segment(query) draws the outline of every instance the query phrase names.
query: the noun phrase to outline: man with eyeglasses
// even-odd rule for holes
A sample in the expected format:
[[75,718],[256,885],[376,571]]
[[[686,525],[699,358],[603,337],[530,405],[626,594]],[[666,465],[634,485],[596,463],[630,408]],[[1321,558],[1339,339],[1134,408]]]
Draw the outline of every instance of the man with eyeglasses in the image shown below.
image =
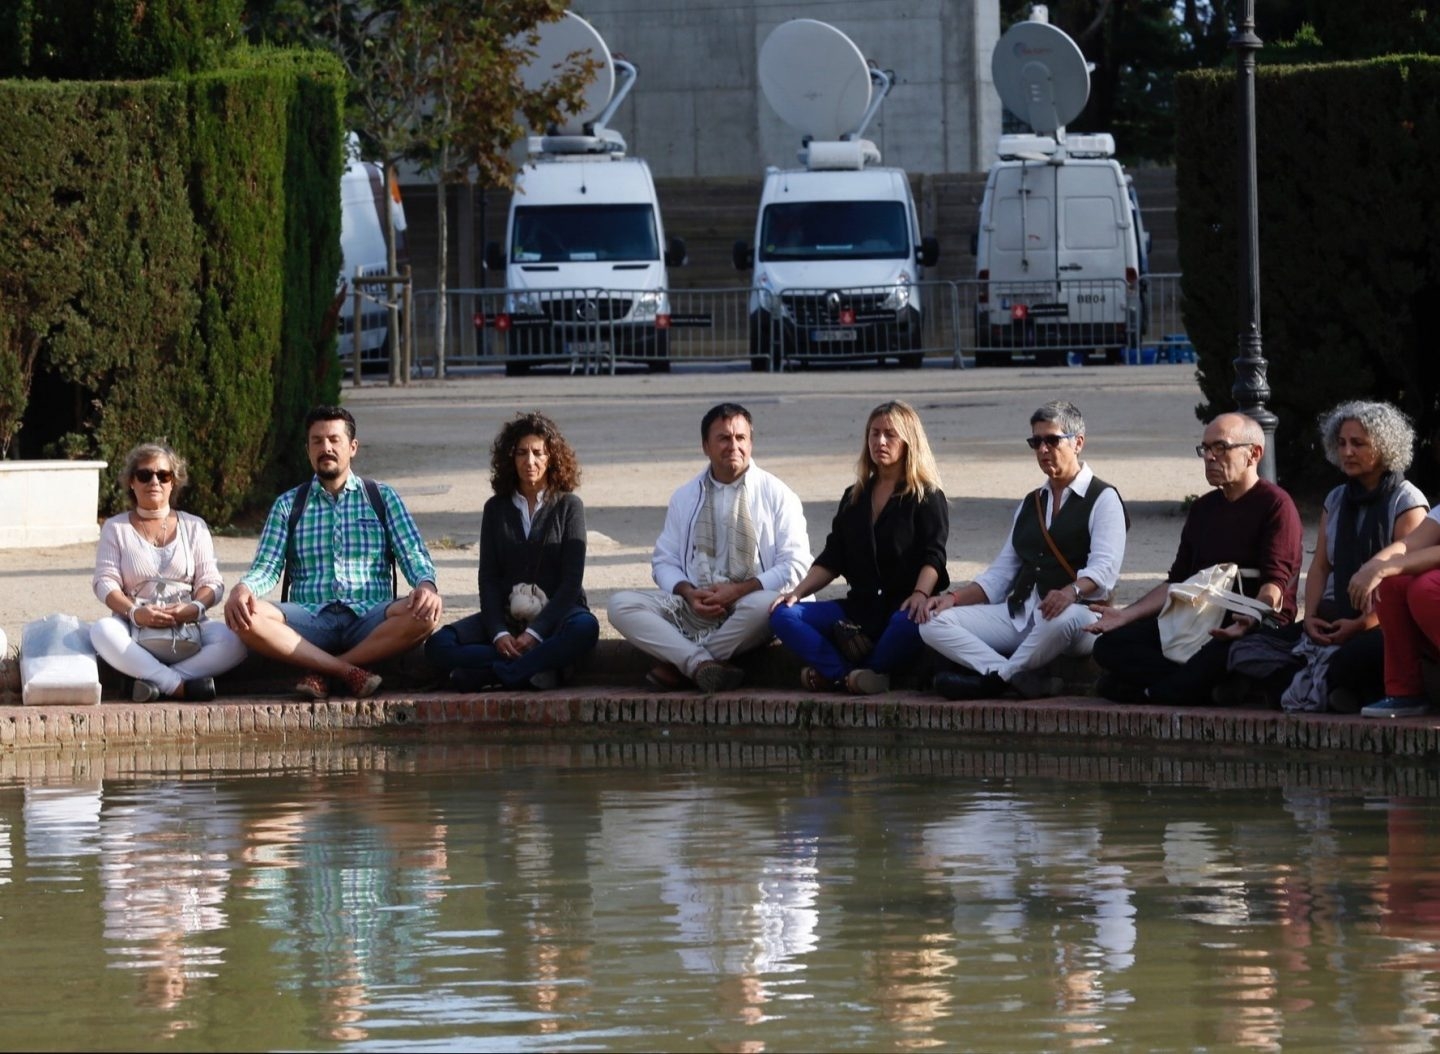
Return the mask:
[[[359,478],[350,468],[359,447],[353,415],[339,406],[319,406],[306,417],[307,452],[315,474],[312,480],[281,495],[273,504],[263,528],[251,568],[230,593],[225,604],[225,622],[255,653],[307,669],[294,690],[311,699],[328,698],[333,681],[356,699],[374,695],[382,679],[368,668],[374,663],[404,653],[425,640],[438,624],[442,609],[433,560],[409,512],[390,486]],[[293,578],[294,594],[275,604],[260,598],[283,580]],[[395,599],[392,558],[413,588],[409,596]]]
[[1029,699],[1059,694],[1064,688],[1059,678],[1047,673],[1050,662],[1062,654],[1083,655],[1092,651],[1096,639],[1084,630],[1101,616],[1089,606],[1107,599],[1116,584],[1124,553],[1128,522],[1116,488],[1097,478],[1081,457],[1085,442],[1085,422],[1079,409],[1067,401],[1049,401],[1030,417],[1031,434],[1027,439],[1047,482],[1019,502],[1009,534],[995,561],[972,582],[930,600],[931,618],[919,626],[922,640],[960,669],[937,673],[933,688],[949,700],[997,698],[1011,691]]
[[1225,413],[1208,423],[1196,452],[1204,461],[1206,480],[1215,490],[1197,499],[1190,508],[1167,579],[1128,607],[1106,609],[1088,631],[1100,635],[1092,655],[1103,671],[1096,691],[1113,701],[1208,705],[1215,687],[1226,677],[1229,647],[1256,624],[1238,615],[1210,633],[1213,639],[1184,664],[1169,660],[1162,651],[1158,621],[1169,587],[1214,564],[1231,563],[1258,572],[1258,586],[1242,577],[1242,589],[1274,609],[1282,624],[1292,621],[1297,610],[1296,593],[1302,562],[1303,527],[1296,506],[1285,490],[1259,477],[1259,466],[1264,450],[1264,434],[1259,424],[1242,413]]

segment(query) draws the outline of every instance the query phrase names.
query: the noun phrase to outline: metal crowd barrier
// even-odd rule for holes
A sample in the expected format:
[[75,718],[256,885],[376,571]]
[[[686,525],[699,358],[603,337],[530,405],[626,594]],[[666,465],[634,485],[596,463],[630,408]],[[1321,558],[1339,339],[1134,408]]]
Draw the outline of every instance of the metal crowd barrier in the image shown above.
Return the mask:
[[1178,275],[1149,275],[1129,289],[1123,281],[1066,280],[1060,283],[923,282],[916,285],[758,291],[745,287],[651,291],[581,288],[555,290],[447,289],[443,346],[436,290],[418,291],[413,295],[414,370],[423,377],[498,365],[513,376],[540,366],[567,368],[575,373],[613,373],[626,365],[664,373],[674,364],[748,361],[755,370],[783,370],[816,363],[867,363],[912,367],[934,358],[953,366],[1163,361],[1188,349],[1182,318]]

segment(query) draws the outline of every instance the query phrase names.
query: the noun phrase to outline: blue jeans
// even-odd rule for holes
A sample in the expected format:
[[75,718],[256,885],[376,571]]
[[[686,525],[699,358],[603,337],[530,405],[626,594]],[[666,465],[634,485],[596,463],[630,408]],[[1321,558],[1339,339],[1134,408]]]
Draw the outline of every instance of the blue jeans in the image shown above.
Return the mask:
[[570,611],[550,635],[517,659],[511,660],[502,658],[492,642],[484,639],[480,613],[442,627],[430,636],[425,645],[426,656],[431,665],[446,675],[457,668],[492,673],[506,687],[524,686],[532,676],[543,671],[557,671],[578,661],[593,649],[599,634],[598,620],[589,610],[577,606]]
[[[815,668],[824,676],[836,680],[844,678],[854,667],[843,658],[829,639],[829,630],[838,622],[846,618],[845,610],[838,601],[810,601],[776,608],[771,615],[771,627],[775,636],[807,665]],[[912,665],[923,656],[924,648],[917,624],[911,621],[906,612],[897,610],[890,618],[868,661],[868,668],[887,674]]]

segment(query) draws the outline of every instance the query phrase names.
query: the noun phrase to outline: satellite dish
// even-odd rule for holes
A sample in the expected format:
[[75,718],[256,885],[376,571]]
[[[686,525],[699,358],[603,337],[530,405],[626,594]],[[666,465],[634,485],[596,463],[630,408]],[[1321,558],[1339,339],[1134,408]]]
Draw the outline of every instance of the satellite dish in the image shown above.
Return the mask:
[[829,24],[809,19],[796,19],[778,25],[766,39],[759,54],[759,77],[761,88],[774,111],[788,125],[817,140],[838,140],[856,129],[866,114],[871,102],[871,80],[869,67],[861,51],[844,33]]
[[581,110],[566,116],[557,130],[562,136],[583,134],[585,124],[593,120],[609,103],[615,88],[615,69],[610,52],[603,38],[593,26],[578,15],[567,12],[561,20],[537,25],[538,41],[534,49],[535,54],[520,71],[522,83],[528,91],[539,90],[554,78],[573,52],[587,53],[599,66],[593,80],[583,89]]
[[1076,117],[1085,106],[1089,92],[1089,69],[1081,51],[1069,35],[1047,22],[1025,21],[1014,24],[1001,36],[992,55],[992,80],[1006,108],[1029,124],[1036,133],[1052,135]]

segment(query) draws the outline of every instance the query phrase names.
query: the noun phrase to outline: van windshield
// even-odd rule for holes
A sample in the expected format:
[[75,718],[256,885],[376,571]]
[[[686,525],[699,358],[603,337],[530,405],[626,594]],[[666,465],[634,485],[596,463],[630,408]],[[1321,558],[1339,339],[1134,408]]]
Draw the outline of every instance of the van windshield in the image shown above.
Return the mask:
[[515,208],[511,261],[517,263],[653,261],[660,259],[653,207],[643,204],[523,206]]
[[770,205],[764,211],[758,258],[771,261],[795,260],[904,259],[911,253],[905,206],[899,201],[822,201]]

